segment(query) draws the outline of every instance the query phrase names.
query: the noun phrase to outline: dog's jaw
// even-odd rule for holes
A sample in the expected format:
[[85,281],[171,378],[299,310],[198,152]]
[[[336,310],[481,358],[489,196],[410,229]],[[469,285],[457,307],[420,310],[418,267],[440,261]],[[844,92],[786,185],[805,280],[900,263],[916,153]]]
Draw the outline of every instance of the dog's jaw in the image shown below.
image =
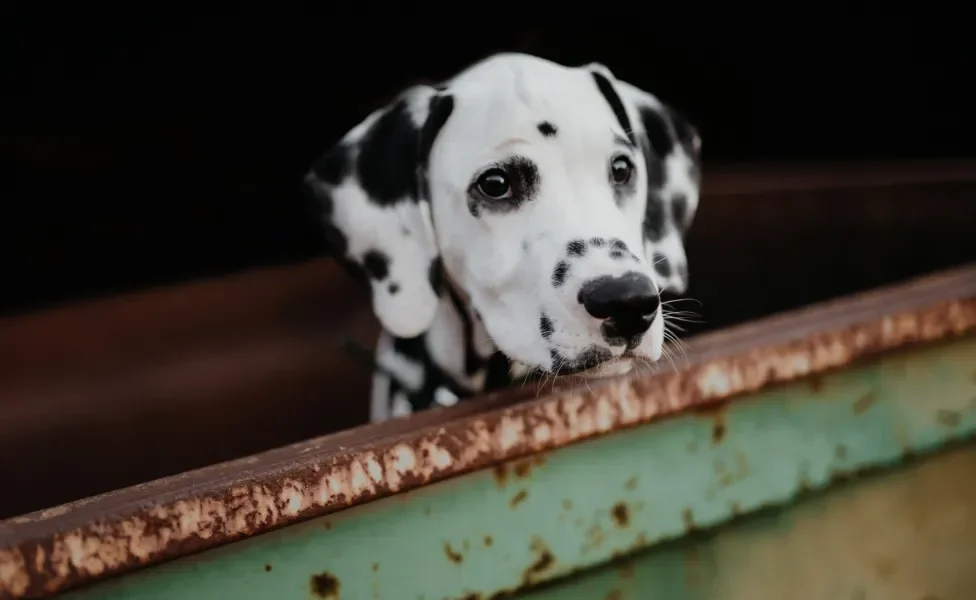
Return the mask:
[[626,357],[622,357],[604,363],[580,373],[580,376],[586,379],[595,379],[625,375],[632,371],[634,365],[633,359]]

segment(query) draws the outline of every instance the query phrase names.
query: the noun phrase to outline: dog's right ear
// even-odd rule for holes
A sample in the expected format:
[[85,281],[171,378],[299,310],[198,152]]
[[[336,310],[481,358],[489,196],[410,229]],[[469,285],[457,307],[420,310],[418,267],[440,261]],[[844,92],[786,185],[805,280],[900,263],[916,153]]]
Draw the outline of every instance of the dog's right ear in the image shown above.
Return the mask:
[[315,161],[305,178],[306,192],[322,226],[328,251],[338,259],[366,275],[371,285],[374,312],[385,329],[397,337],[414,337],[430,328],[438,303],[440,269],[437,245],[434,234],[426,178],[428,156],[439,132],[453,111],[453,96],[429,86],[416,86],[406,90],[390,105],[375,112],[346,134],[338,144]]

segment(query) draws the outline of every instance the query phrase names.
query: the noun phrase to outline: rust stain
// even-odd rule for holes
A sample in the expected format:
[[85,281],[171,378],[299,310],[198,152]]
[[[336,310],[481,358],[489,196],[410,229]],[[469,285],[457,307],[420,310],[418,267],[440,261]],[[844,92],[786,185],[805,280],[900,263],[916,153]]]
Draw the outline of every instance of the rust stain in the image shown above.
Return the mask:
[[334,576],[326,571],[322,573],[312,576],[310,583],[311,592],[315,596],[327,600],[339,600],[340,584],[339,580]]
[[540,575],[549,569],[555,562],[555,557],[542,540],[538,538],[533,538],[531,548],[537,556],[536,560],[530,565],[523,575],[523,585],[527,585],[531,583]]
[[611,511],[611,515],[614,522],[618,527],[623,528],[629,525],[630,517],[629,510],[626,504],[619,502],[614,505]]
[[264,572],[268,572],[272,571],[272,566],[269,564],[265,564],[264,570],[266,571]]
[[510,500],[510,507],[514,509],[519,504],[526,499],[527,495],[527,491],[523,489],[518,491]]
[[371,570],[374,572],[378,572],[379,568],[379,564],[377,563],[373,563],[371,567]]
[[726,431],[726,427],[724,421],[716,421],[713,426],[712,433],[712,442],[716,445],[721,443],[725,436]]
[[682,521],[685,527],[685,531],[689,533],[695,530],[697,526],[694,519],[693,513],[690,507],[687,507],[682,510]]
[[504,485],[507,471],[503,464],[682,411],[707,406],[782,383],[844,367],[855,361],[919,343],[951,338],[976,330],[976,266],[904,285],[689,340],[687,357],[676,371],[662,365],[651,372],[577,387],[566,387],[538,399],[535,390],[509,390],[503,399],[476,413],[460,406],[439,411],[436,417],[420,414],[405,420],[368,426],[370,439],[383,440],[350,445],[347,431],[341,445],[329,436],[32,514],[5,522],[0,535],[0,599],[31,597],[53,593],[210,548],[476,470],[494,468],[496,479]]
[[573,508],[573,504],[571,500],[569,499],[564,499],[561,504],[563,509],[568,511],[572,509]]
[[486,535],[483,539],[484,545],[487,547],[491,547],[493,544],[493,539],[490,535]]
[[824,383],[824,378],[820,375],[813,375],[809,380],[809,384],[811,389],[814,393],[818,393],[822,391]]
[[493,468],[493,475],[496,482],[500,487],[504,487],[507,483],[508,471],[507,465],[503,463],[498,465]]
[[638,478],[635,476],[626,480],[624,484],[624,488],[629,491],[633,491],[637,486]]
[[444,552],[449,561],[455,564],[462,564],[464,556],[452,548],[449,542],[444,542]]
[[960,413],[953,410],[941,409],[936,412],[936,418],[937,422],[946,427],[950,428],[954,428],[958,426],[962,418]]
[[853,406],[853,411],[855,415],[860,415],[867,411],[877,400],[876,394],[873,391],[869,391],[855,402]]
[[622,600],[623,596],[622,592],[619,590],[612,590],[605,596],[605,600]]

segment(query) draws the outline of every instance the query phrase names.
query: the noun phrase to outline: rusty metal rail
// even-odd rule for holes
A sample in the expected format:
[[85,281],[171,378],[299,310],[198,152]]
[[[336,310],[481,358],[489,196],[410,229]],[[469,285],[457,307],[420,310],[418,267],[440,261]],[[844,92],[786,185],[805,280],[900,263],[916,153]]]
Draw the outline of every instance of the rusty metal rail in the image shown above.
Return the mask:
[[[656,420],[664,416],[720,402],[803,377],[817,377],[860,360],[916,345],[953,338],[976,330],[976,264],[896,286],[777,316],[690,340],[687,355],[674,370],[661,368],[655,373],[577,386],[562,383],[540,398],[540,390],[519,390],[378,425],[363,427],[0,522],[0,598],[39,597],[215,547],[436,482]],[[721,423],[712,434],[722,436]]]

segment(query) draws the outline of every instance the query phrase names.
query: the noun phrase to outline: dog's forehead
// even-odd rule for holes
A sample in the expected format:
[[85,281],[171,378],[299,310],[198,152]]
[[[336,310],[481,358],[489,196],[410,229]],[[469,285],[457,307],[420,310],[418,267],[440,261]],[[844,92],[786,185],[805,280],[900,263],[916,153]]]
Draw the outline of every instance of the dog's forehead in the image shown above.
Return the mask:
[[493,57],[465,70],[445,85],[445,92],[455,97],[454,112],[444,130],[445,146],[456,147],[462,144],[467,150],[486,155],[471,159],[491,158],[491,154],[509,142],[550,146],[554,149],[587,148],[594,149],[612,145],[615,138],[625,135],[610,106],[601,93],[591,73],[582,68],[568,67],[527,55],[510,54]]

